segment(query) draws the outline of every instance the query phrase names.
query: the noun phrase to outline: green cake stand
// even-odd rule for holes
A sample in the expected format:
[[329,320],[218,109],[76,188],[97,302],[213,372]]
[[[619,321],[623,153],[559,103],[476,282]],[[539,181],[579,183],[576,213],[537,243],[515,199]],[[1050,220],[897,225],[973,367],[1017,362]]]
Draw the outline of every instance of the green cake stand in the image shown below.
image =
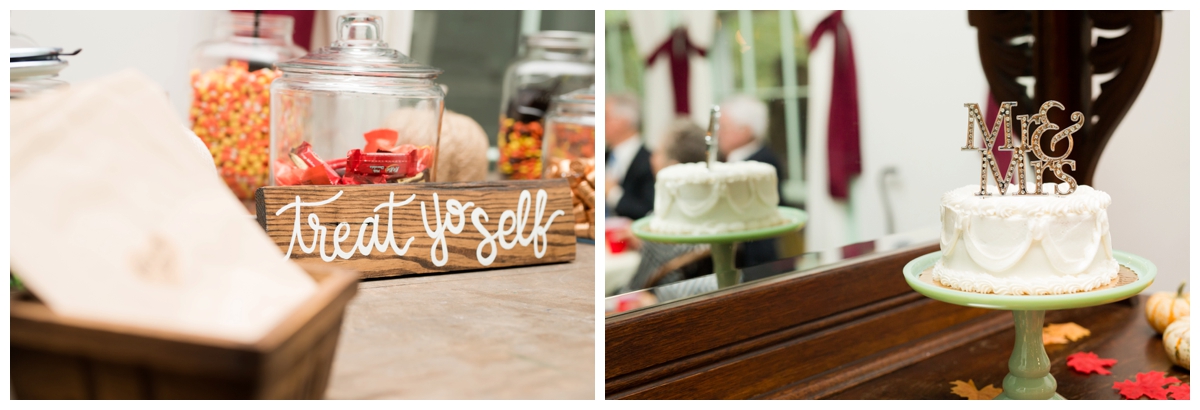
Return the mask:
[[1149,286],[1156,276],[1156,266],[1144,258],[1124,252],[1114,251],[1114,257],[1122,267],[1117,284],[1087,292],[1059,295],[1001,295],[966,292],[945,287],[922,279],[921,275],[932,267],[941,257],[941,251],[927,254],[910,261],[903,269],[904,278],[915,291],[933,299],[958,305],[999,310],[1009,310],[1013,312],[1016,336],[1014,348],[1008,364],[1009,372],[1003,380],[1003,393],[995,399],[1019,399],[1024,400],[1065,399],[1056,393],[1057,382],[1050,373],[1050,361],[1042,341],[1042,329],[1046,310],[1053,310],[1089,307],[1118,301],[1135,295]]
[[635,221],[632,225],[632,230],[635,236],[648,241],[683,244],[709,244],[712,256],[715,274],[718,284],[718,288],[724,288],[740,283],[741,279],[738,272],[734,266],[734,248],[736,243],[771,238],[796,231],[803,227],[807,221],[808,217],[804,211],[789,207],[779,207],[780,215],[788,220],[787,224],[761,229],[719,234],[699,235],[685,235],[656,233],[648,230],[651,217],[646,217]]

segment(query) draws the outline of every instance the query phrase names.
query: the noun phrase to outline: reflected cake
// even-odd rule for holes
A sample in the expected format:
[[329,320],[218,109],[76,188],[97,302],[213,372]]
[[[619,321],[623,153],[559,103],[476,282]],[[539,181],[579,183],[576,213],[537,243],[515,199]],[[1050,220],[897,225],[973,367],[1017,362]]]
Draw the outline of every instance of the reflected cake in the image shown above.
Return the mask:
[[[942,198],[941,212],[942,230],[940,242],[942,257],[932,269],[933,279],[945,286],[968,292],[1016,295],[1046,295],[1086,292],[1109,284],[1118,276],[1119,265],[1113,257],[1106,209],[1112,200],[1108,194],[1082,185],[1069,195],[999,195],[996,186],[987,186],[991,196],[978,196],[979,185],[971,185],[948,192]],[[1043,191],[1054,192],[1054,184],[1045,184]]]
[[776,170],[772,165],[754,161],[732,163],[713,162],[711,170],[705,163],[676,164],[662,169],[656,176],[654,211],[648,229],[654,232],[670,234],[719,234],[766,228],[785,224],[789,221],[780,215],[778,208],[779,200]]

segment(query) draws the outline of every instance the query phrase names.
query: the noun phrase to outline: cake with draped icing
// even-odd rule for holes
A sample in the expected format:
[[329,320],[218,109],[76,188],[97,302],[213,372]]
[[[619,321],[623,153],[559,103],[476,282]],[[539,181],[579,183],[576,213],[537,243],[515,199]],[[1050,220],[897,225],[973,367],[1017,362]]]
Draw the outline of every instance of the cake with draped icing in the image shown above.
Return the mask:
[[776,171],[773,165],[754,161],[732,163],[714,162],[711,169],[704,163],[689,163],[673,165],[662,169],[656,176],[654,210],[648,227],[650,231],[669,234],[718,234],[759,229],[782,225],[790,222],[778,211],[779,197]]
[[[940,244],[942,256],[932,269],[933,279],[945,286],[969,292],[1015,295],[1046,295],[1086,292],[1114,282],[1118,274],[1119,265],[1113,256],[1106,210],[1111,201],[1110,195],[1081,184],[1073,193],[1066,195],[1053,195],[1055,184],[1045,184],[1043,189],[1049,195],[999,195],[996,186],[988,186],[991,196],[979,196],[980,185],[971,185],[948,192],[942,197],[941,208],[942,230]],[[1061,187],[1066,193],[1066,183]]]

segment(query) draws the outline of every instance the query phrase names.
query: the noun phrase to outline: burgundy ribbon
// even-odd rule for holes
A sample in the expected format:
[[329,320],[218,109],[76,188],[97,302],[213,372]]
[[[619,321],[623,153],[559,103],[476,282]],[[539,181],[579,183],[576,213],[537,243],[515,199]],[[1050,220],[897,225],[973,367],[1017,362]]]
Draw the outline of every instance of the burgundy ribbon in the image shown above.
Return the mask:
[[827,147],[828,151],[829,187],[831,196],[836,199],[848,199],[850,180],[861,173],[861,160],[860,137],[856,71],[850,34],[843,20],[843,12],[839,10],[832,13],[817,25],[808,42],[810,52],[815,49],[821,37],[828,32],[834,34],[834,61]]
[[649,56],[646,62],[648,68],[658,57],[665,54],[668,59],[672,76],[672,81],[674,93],[675,110],[676,114],[686,114],[690,113],[689,81],[690,77],[689,54],[694,51],[701,56],[706,56],[706,51],[690,42],[685,27],[681,26],[673,31],[670,37]]

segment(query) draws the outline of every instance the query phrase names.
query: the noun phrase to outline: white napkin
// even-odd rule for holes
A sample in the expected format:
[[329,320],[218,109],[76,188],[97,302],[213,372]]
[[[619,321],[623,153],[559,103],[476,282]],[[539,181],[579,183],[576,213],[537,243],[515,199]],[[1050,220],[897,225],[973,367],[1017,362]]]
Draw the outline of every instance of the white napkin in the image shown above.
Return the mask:
[[143,74],[130,70],[27,100],[11,100],[11,158],[11,267],[25,285],[59,315],[207,336],[247,343],[256,342],[317,289],[314,281],[295,264],[284,259],[280,250],[248,215],[241,204],[186,138],[163,90]]

